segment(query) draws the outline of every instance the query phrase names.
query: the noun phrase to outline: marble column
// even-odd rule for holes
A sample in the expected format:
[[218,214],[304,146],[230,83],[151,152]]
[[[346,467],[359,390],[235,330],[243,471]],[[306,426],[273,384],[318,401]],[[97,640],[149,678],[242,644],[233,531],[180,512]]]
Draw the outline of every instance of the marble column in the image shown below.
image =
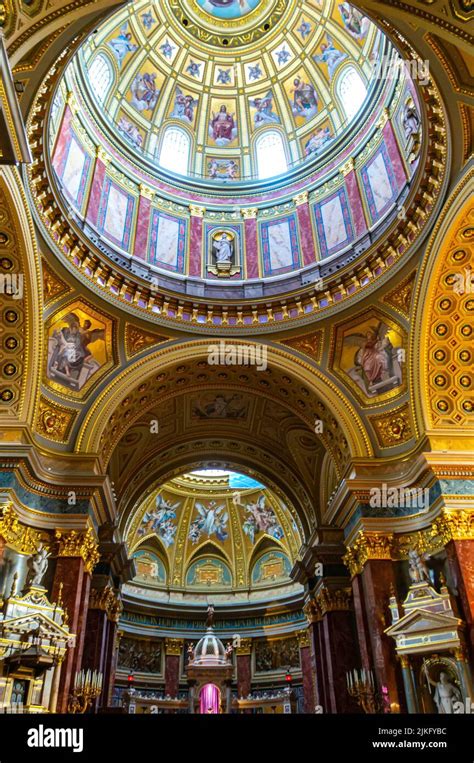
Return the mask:
[[115,678],[115,674],[117,651],[117,641],[116,637],[117,623],[122,607],[118,593],[109,585],[99,588],[92,588],[90,597],[82,664],[83,668],[102,673],[103,679],[103,688],[101,696],[96,699],[93,705],[93,709],[109,706]]
[[419,712],[418,703],[413,677],[413,673],[408,656],[402,655],[400,658],[402,673],[407,709],[408,713],[415,714]]
[[[59,682],[57,712],[67,712],[69,696],[75,673],[81,669],[86,629],[92,571],[99,558],[97,541],[91,529],[84,531],[56,531],[56,539],[58,546],[56,564],[51,596],[52,601],[57,601],[61,594],[64,609],[67,614],[70,631],[76,638],[74,647],[68,649],[62,665],[61,676]],[[62,589],[60,595],[60,587],[62,583]]]
[[247,697],[251,691],[251,665],[252,643],[252,639],[241,639],[240,644],[237,648],[237,695],[239,699],[242,697]]
[[178,696],[180,675],[180,659],[184,646],[184,641],[180,639],[167,638],[165,641],[165,694],[174,698]]
[[300,661],[303,681],[304,709],[305,713],[314,713],[315,707],[315,675],[312,652],[310,642],[310,635],[307,630],[299,634]]
[[446,545],[446,552],[452,578],[458,590],[462,606],[463,614],[468,627],[468,636],[472,653],[474,654],[474,540],[457,540],[453,538]]

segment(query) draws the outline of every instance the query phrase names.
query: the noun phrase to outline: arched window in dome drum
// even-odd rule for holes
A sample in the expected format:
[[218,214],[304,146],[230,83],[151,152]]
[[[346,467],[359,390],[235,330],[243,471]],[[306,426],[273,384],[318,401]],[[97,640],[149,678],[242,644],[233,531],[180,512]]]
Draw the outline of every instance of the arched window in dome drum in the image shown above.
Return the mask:
[[191,140],[188,134],[184,130],[170,125],[165,131],[159,157],[159,165],[163,168],[182,175],[188,174],[188,169],[191,144]]
[[102,103],[104,103],[113,82],[113,73],[111,63],[106,55],[100,52],[94,59],[89,70],[89,78],[91,86],[98,100]]
[[258,137],[255,145],[256,153],[258,178],[264,179],[282,174],[288,170],[288,165],[283,138],[280,132],[276,130],[268,130]]
[[351,121],[361,108],[367,95],[367,88],[359,72],[353,65],[349,65],[342,70],[336,85],[336,91],[344,111],[347,121]]

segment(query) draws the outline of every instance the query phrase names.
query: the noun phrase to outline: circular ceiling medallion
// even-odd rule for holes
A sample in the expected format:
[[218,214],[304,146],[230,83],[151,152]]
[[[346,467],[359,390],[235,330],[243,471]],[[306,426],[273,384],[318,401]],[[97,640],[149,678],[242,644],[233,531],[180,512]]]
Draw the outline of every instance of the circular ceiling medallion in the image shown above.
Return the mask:
[[218,21],[223,20],[234,20],[242,18],[253,12],[260,6],[264,4],[264,0],[194,0],[194,4]]

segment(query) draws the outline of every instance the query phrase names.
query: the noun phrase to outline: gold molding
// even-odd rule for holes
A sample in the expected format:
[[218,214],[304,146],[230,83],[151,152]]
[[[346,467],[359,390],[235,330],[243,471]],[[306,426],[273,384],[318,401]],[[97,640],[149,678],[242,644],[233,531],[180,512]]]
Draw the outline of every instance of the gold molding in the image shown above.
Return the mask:
[[175,638],[165,638],[165,656],[181,656],[184,646],[184,640]]
[[55,537],[58,542],[58,548],[57,557],[79,557],[83,559],[86,571],[91,574],[100,557],[98,550],[98,543],[93,531],[90,527],[84,532],[79,532],[75,530],[70,531],[60,530],[56,530]]
[[105,611],[108,619],[113,622],[118,622],[123,609],[123,605],[118,592],[114,591],[111,585],[107,585],[105,588],[99,589],[92,588],[90,593],[89,604],[89,609]]

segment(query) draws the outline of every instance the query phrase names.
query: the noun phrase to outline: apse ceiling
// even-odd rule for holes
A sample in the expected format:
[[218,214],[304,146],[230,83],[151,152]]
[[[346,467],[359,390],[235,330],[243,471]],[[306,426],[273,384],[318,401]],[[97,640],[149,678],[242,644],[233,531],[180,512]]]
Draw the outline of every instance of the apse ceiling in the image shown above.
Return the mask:
[[180,592],[193,597],[216,595],[221,598],[243,595],[257,601],[263,588],[267,597],[278,596],[294,588],[290,578],[290,572],[302,542],[302,532],[295,509],[273,490],[258,480],[242,473],[229,470],[202,469],[182,474],[152,490],[133,510],[124,523],[124,534],[136,566],[136,574],[128,592],[152,600],[163,601],[163,594],[172,595]]

